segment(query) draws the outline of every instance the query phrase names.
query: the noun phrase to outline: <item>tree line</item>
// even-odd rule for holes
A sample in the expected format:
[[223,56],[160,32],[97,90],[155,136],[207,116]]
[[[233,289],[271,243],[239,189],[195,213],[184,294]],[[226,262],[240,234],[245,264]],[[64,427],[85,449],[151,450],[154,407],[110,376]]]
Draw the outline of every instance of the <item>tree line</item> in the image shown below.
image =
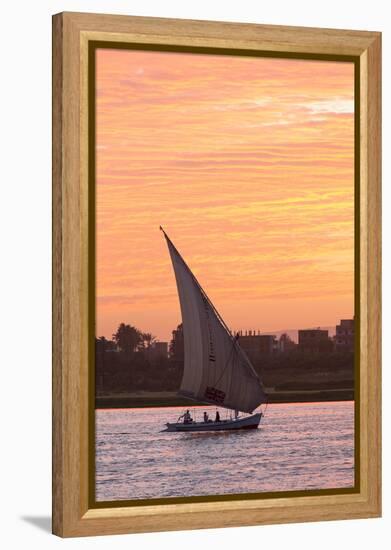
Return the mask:
[[103,344],[106,345],[107,349],[114,349],[115,346],[122,352],[129,354],[138,351],[142,351],[151,347],[156,341],[156,337],[150,333],[141,331],[137,328],[129,324],[120,323],[116,331],[112,336],[112,341],[108,340],[103,336],[99,337],[97,340]]
[[[113,393],[126,393],[134,391],[175,391],[179,389],[183,373],[183,353],[175,353],[175,339],[171,340],[169,347],[170,351],[169,355],[157,355],[152,353],[156,337],[150,333],[142,331],[130,324],[120,323],[111,340],[101,337],[96,339],[95,355],[96,373],[96,388],[98,394]],[[253,366],[267,387],[283,390],[308,389],[324,389],[353,387],[354,375],[354,354],[350,352],[339,352],[333,351],[316,355],[305,354],[296,347],[283,354],[266,355],[261,359],[253,362]],[[176,333],[181,332],[182,328],[180,324]]]
[[168,354],[157,355],[153,353],[154,345],[157,341],[156,337],[151,333],[142,331],[130,324],[120,323],[111,340],[103,336],[95,339],[95,357],[96,389],[98,394],[106,393],[129,392],[142,390],[147,391],[173,391],[178,390],[183,371],[183,362],[178,362],[172,355],[169,359]]

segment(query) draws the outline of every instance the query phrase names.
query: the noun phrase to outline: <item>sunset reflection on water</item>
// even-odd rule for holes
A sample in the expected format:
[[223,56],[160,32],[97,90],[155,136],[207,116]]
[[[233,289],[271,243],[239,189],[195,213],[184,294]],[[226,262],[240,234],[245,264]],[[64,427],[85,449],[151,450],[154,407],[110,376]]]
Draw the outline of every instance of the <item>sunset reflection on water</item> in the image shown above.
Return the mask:
[[[175,421],[183,409],[178,407],[156,408],[96,410],[96,501],[260,492],[352,487],[354,483],[354,402],[330,402],[329,403],[273,404],[269,406],[258,430],[233,432],[185,433],[172,433],[162,432],[167,421]],[[215,407],[193,407],[192,411],[200,421],[204,410],[214,414]]]

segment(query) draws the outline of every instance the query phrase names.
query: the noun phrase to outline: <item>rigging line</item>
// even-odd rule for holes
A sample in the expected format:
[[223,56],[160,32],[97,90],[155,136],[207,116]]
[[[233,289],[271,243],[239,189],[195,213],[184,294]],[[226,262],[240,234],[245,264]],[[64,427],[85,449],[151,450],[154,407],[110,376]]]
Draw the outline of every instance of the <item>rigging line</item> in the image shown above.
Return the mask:
[[266,414],[266,413],[268,406],[269,403],[267,399],[265,403],[266,403],[266,404],[264,412],[262,413],[264,417]]
[[231,357],[235,348],[236,347],[232,346],[228,357],[225,364],[223,368],[223,371],[221,372],[219,377],[215,383],[214,381],[214,386],[217,386],[218,382],[219,383],[228,367]]
[[240,359],[237,353],[236,355],[233,359],[232,371],[229,390],[230,394],[233,394],[234,378],[233,373],[234,375],[234,370],[238,368],[238,364],[240,367]]

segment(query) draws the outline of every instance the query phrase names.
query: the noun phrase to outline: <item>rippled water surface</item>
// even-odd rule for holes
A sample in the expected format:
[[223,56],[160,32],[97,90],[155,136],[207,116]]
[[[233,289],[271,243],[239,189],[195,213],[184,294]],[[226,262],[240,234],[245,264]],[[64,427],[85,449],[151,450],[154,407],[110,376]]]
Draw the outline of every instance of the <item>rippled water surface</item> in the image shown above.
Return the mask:
[[[182,412],[182,407],[96,410],[96,497],[98,501],[111,500],[258,492],[351,487],[354,483],[354,402],[334,402],[330,403],[281,404],[269,405],[258,430],[230,432],[182,433],[161,433],[166,421],[175,421]],[[215,408],[197,407],[192,409],[200,421],[204,410],[209,410],[213,417]]]

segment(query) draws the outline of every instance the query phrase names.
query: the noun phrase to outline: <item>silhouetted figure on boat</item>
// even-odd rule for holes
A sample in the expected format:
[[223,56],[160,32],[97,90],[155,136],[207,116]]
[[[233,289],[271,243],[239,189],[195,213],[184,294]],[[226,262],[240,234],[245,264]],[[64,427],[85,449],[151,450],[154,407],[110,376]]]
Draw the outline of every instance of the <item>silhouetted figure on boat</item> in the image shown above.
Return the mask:
[[218,409],[216,412],[215,422],[220,422],[220,415]]
[[209,420],[208,414],[205,410],[203,417],[204,422],[207,423]]
[[187,411],[182,415],[180,416],[178,420],[182,419],[183,417],[183,423],[187,424],[192,422],[192,418],[190,413],[189,410],[185,410]]

